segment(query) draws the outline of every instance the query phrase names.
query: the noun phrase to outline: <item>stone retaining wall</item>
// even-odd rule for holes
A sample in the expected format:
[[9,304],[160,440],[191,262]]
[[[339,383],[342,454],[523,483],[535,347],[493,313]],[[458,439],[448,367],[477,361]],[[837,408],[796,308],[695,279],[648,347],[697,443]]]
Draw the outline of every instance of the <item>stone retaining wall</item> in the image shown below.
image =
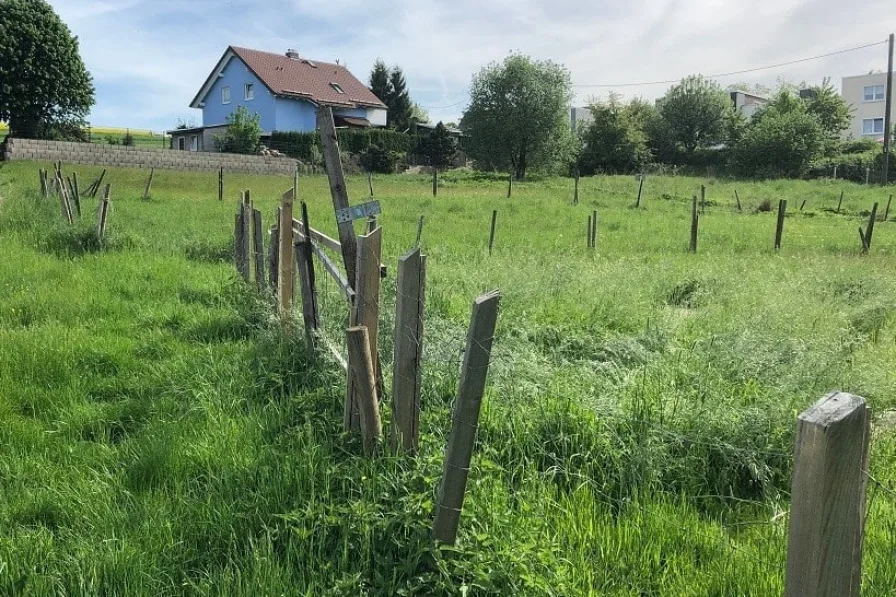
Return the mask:
[[177,170],[216,171],[223,166],[225,171],[255,174],[268,174],[293,175],[297,162],[291,158],[183,151],[157,148],[130,147],[114,145],[8,138],[3,156],[4,160],[30,160],[50,162],[59,161],[69,164],[81,164],[116,167],[172,169]]

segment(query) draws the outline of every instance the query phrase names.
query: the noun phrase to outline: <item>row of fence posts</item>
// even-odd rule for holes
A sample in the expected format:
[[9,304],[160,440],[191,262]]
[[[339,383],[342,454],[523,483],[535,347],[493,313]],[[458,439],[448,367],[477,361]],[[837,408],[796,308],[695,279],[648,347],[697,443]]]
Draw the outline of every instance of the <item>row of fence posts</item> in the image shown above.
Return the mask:
[[[62,162],[54,162],[53,167],[53,173],[52,178],[47,170],[43,169],[38,170],[41,197],[46,199],[54,195],[59,199],[62,218],[69,224],[73,225],[76,219],[80,219],[82,215],[82,198],[95,198],[106,172],[105,170],[81,193],[77,173],[73,172],[70,176],[66,176],[63,171]],[[111,186],[107,184],[97,208],[97,237],[101,242],[105,235],[111,198]]]
[[[318,124],[340,238],[335,240],[310,226],[306,204],[301,202],[301,220],[294,219],[294,204],[298,196],[298,171],[292,187],[281,198],[276,224],[269,232],[268,281],[275,292],[277,306],[284,334],[294,333],[293,310],[295,276],[298,272],[304,328],[310,357],[315,359],[319,348],[326,348],[346,371],[346,391],[344,403],[344,430],[360,434],[365,455],[376,456],[384,442],[380,406],[385,398],[379,350],[379,311],[382,278],[387,271],[381,262],[383,228],[369,217],[365,234],[356,235],[353,222],[337,216],[350,207],[330,108],[318,110]],[[464,358],[432,527],[433,538],[443,544],[453,544],[457,535],[496,325],[500,293],[494,291],[474,299]],[[426,257],[419,248],[424,220],[420,217],[414,246],[398,260],[392,384],[392,428],[388,442],[393,450],[416,454],[419,445],[426,276]],[[234,222],[235,263],[240,277],[263,293],[265,280],[261,215],[253,206],[247,190],[241,194]],[[348,359],[343,359],[334,344],[322,333],[316,286],[315,257],[343,293],[349,313],[345,336]],[[345,274],[327,254],[327,249],[341,255]],[[219,194],[223,192],[223,171],[219,171]],[[495,210],[492,221],[492,245],[497,215]],[[432,189],[437,192],[437,174]]]

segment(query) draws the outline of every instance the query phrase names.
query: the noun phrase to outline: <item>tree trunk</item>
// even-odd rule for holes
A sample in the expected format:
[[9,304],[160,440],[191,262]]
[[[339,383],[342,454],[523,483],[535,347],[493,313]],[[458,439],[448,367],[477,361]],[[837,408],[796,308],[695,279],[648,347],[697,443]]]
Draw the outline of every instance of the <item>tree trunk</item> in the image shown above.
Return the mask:
[[518,181],[524,181],[526,173],[527,166],[527,162],[526,149],[524,148],[519,151],[519,157],[515,165],[515,179]]

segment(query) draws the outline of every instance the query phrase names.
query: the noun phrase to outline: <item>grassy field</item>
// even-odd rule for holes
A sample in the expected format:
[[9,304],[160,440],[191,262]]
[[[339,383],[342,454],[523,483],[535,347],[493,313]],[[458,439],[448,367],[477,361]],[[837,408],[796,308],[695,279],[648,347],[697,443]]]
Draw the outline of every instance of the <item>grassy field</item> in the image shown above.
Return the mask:
[[[860,255],[857,229],[874,201],[888,201],[880,189],[830,182],[731,182],[678,177],[648,178],[642,209],[632,209],[638,183],[629,177],[583,178],[580,204],[572,207],[570,180],[550,179],[518,184],[508,201],[503,180],[460,173],[445,174],[438,199],[432,197],[425,176],[376,177],[376,195],[382,204],[387,276],[382,323],[384,371],[390,372],[395,261],[414,241],[418,216],[426,216],[422,244],[429,257],[421,454],[415,459],[389,455],[371,461],[362,457],[359,439],[341,435],[343,377],[333,362],[307,363],[300,341],[281,338],[268,308],[234,278],[231,241],[237,189],[250,189],[269,226],[278,195],[292,183],[288,178],[226,177],[227,202],[218,203],[216,175],[156,171],[151,201],[141,201],[146,171],[109,170],[113,201],[108,247],[97,251],[87,223],[73,231],[58,223],[58,205],[37,198],[37,163],[10,163],[0,167],[0,383],[0,595],[413,595],[776,596],[782,594],[795,416],[832,388],[865,395],[875,412],[864,570],[864,595],[890,596],[896,583],[896,442],[885,421],[896,406],[896,222],[878,222],[870,255]],[[477,293],[497,287],[503,294],[493,361],[458,546],[452,557],[435,557],[428,535],[471,302]],[[300,182],[313,226],[336,232],[326,180],[317,176]],[[701,219],[698,255],[687,254],[691,197],[705,182],[709,204]],[[773,252],[775,214],[755,211],[764,200],[789,199],[782,251]],[[320,302],[332,333],[345,317],[334,288],[324,284]],[[594,208],[600,212],[598,251],[585,248],[586,218]],[[487,255],[491,210],[499,210],[495,252]],[[348,180],[354,203],[367,196],[366,178]],[[92,222],[95,201],[85,201],[85,221]],[[831,213],[844,189],[843,214]],[[77,168],[83,182],[99,170]],[[745,207],[734,210],[735,187]]]
[[[126,134],[130,133],[134,140],[134,145],[141,147],[168,148],[170,143],[170,138],[159,133],[147,130],[130,129],[117,127],[90,127],[90,138],[93,143],[107,143],[110,138],[120,142]],[[8,135],[8,124],[0,122],[0,142]]]

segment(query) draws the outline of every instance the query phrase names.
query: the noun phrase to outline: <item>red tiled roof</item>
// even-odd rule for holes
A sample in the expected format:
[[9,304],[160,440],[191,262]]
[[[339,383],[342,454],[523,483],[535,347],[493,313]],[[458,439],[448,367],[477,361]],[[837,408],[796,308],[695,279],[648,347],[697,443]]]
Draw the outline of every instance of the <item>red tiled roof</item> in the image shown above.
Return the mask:
[[[302,58],[294,59],[284,55],[231,46],[230,50],[247,65],[270,90],[277,95],[301,97],[320,103],[337,106],[353,106],[357,105],[382,108],[386,108],[385,104],[378,98],[344,66]],[[345,92],[340,94],[332,84],[336,85]]]

